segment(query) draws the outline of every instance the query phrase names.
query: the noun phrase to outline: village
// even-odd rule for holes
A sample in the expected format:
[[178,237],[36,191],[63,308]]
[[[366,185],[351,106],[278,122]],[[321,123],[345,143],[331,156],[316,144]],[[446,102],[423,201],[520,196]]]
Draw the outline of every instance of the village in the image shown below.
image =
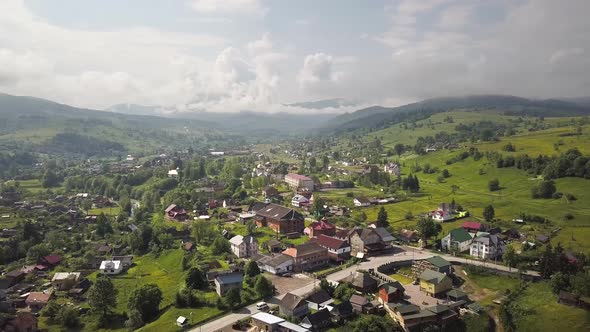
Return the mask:
[[[6,330],[37,329],[41,317],[47,322],[56,321],[56,315],[71,315],[73,320],[93,309],[93,285],[104,277],[113,279],[110,284],[117,300],[116,284],[146,268],[142,262],[147,254],[155,259],[163,253],[178,252],[182,259],[173,263],[178,271],[168,281],[177,292],[172,302],[168,293],[158,298],[176,306],[178,316],[166,318],[166,328],[187,328],[203,324],[204,330],[295,331],[321,331],[381,316],[389,317],[388,324],[404,331],[418,331],[430,326],[453,330],[468,317],[482,321],[492,320],[498,309],[487,312],[483,304],[470,297],[471,288],[463,286],[471,271],[487,270],[507,277],[533,281],[541,278],[538,258],[526,258],[517,268],[515,256],[548,244],[551,234],[525,234],[515,227],[502,229],[499,224],[472,219],[469,212],[454,200],[436,205],[429,211],[415,211],[417,221],[401,229],[391,227],[386,210],[409,198],[398,193],[378,193],[355,186],[363,181],[401,181],[409,191],[418,186],[418,178],[402,179],[401,164],[388,161],[379,167],[361,160],[351,165],[338,161],[344,168],[334,167],[324,158],[325,181],[295,172],[306,166],[271,162],[264,153],[254,152],[252,172],[244,171],[239,164],[226,162],[218,173],[229,172],[229,177],[204,177],[205,161],[181,163],[188,155],[169,156],[162,154],[141,163],[132,156],[108,166],[89,166],[85,172],[99,178],[115,175],[121,181],[153,184],[138,199],[118,196],[116,201],[106,188],[100,194],[91,186],[75,180],[65,183],[71,189],[53,194],[41,192],[32,195],[16,183],[2,186],[2,220],[7,222],[15,218],[23,220],[1,230],[2,241],[39,238],[49,223],[58,229],[51,231],[50,243],[34,245],[27,250],[24,264],[5,269],[0,280],[3,312],[16,314],[15,318],[4,322]],[[578,253],[563,252],[565,269],[579,270],[584,262]],[[576,306],[589,306],[587,301],[563,290],[559,298]],[[191,180],[189,195],[170,194],[180,181]],[[207,164],[214,165],[225,154],[212,150]],[[192,316],[195,308],[211,312],[211,318]],[[377,211],[377,218],[370,223],[364,211]],[[349,173],[358,175],[356,181],[342,179]],[[507,295],[499,294],[494,301],[500,305]],[[59,234],[69,234],[75,241],[64,241]],[[234,320],[220,316],[234,310]],[[520,227],[525,221],[519,218],[510,222]],[[181,279],[184,270],[189,271],[185,282]],[[142,220],[147,217],[151,218],[151,227]],[[240,183],[233,177],[241,172]],[[163,201],[170,203],[158,211]],[[92,190],[77,193],[76,188]],[[246,198],[250,190],[254,198]]]

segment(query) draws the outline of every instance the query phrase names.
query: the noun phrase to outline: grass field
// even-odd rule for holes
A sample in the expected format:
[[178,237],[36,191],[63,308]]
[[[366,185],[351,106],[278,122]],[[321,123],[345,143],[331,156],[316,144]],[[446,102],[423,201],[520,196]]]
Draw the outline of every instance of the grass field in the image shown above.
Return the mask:
[[176,320],[179,316],[183,316],[189,319],[189,325],[196,325],[202,322],[213,318],[224,313],[224,312],[214,307],[189,308],[181,309],[172,307],[159,317],[159,319],[137,330],[143,332],[181,331],[186,330],[176,326]]
[[517,299],[516,303],[522,308],[526,308],[527,314],[521,316],[516,322],[517,331],[582,331],[587,330],[590,325],[590,314],[586,310],[560,304],[557,301],[557,296],[552,293],[548,282],[532,283],[527,288],[521,296]]
[[121,208],[118,206],[112,206],[114,207],[95,208],[88,211],[89,214],[99,215],[103,213],[108,216],[117,216],[120,212]]

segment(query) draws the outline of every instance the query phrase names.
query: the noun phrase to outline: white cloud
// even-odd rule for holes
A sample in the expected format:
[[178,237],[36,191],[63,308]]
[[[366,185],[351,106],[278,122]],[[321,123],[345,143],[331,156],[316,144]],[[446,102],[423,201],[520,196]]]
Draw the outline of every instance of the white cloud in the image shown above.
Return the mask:
[[307,88],[315,85],[339,81],[339,73],[333,71],[334,58],[330,55],[322,53],[315,53],[305,57],[303,65],[298,75],[298,81],[302,87]]
[[260,0],[192,0],[190,3],[192,9],[201,14],[219,14],[234,15],[257,16],[265,16],[268,10],[267,8],[263,6]]

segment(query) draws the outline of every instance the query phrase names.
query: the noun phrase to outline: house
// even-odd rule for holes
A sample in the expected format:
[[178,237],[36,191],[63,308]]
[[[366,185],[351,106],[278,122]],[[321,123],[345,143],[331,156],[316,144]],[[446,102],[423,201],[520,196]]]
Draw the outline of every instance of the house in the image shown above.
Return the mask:
[[354,315],[353,308],[350,302],[351,301],[345,301],[338,304],[334,305],[332,310],[330,312],[333,321],[338,323],[343,321]]
[[413,230],[403,229],[400,232],[400,239],[405,242],[408,243],[412,242],[416,242],[419,240],[419,236],[417,231]]
[[541,243],[545,244],[546,243],[551,239],[548,236],[544,235],[538,235],[536,239]]
[[278,191],[275,187],[270,186],[266,186],[262,191],[263,198],[264,197],[268,199],[274,198],[279,196],[279,192]]
[[310,270],[327,264],[329,259],[328,254],[328,250],[313,242],[308,242],[285,250],[283,254],[287,255],[292,257],[294,261],[293,270],[297,272]]
[[262,206],[256,206],[257,210],[255,211],[256,215],[255,220],[258,227],[269,227],[275,232],[284,234],[293,233],[302,233],[304,229],[304,217],[297,211],[278,205],[270,203]]
[[469,232],[473,232],[476,233],[482,231],[484,231],[483,225],[481,223],[477,222],[469,221],[463,222],[462,227],[462,228]]
[[120,273],[121,273],[123,267],[121,263],[121,261],[115,260],[105,260],[101,262],[101,264],[98,271],[102,274],[109,275],[116,275]]
[[358,197],[353,199],[353,202],[356,207],[366,207],[371,205],[371,203],[369,199],[365,197]]
[[42,309],[48,303],[52,296],[52,292],[50,291],[48,292],[30,292],[25,301],[26,305],[28,306],[31,311],[36,312]]
[[317,237],[316,243],[320,246],[328,250],[328,256],[330,260],[337,262],[341,262],[346,260],[350,257],[351,247],[347,240],[344,240],[322,234]]
[[49,255],[42,258],[40,263],[49,267],[50,268],[52,268],[60,264],[62,258],[58,255],[52,254],[53,255]]
[[435,314],[437,326],[444,326],[458,318],[458,313],[453,310],[451,310],[450,306],[441,304],[437,304],[426,308],[422,311],[429,311]]
[[314,221],[310,224],[308,228],[309,230],[309,237],[317,237],[321,235],[334,236],[336,231],[336,227],[325,218],[323,218],[319,221]]
[[120,263],[123,269],[126,269],[132,266],[133,264],[133,259],[134,257],[130,255],[126,255],[124,256],[112,256],[112,261],[118,261],[122,262]]
[[384,172],[398,176],[400,175],[400,168],[398,164],[396,163],[386,163],[384,166]]
[[351,274],[342,280],[342,281],[350,284],[356,290],[362,293],[370,293],[377,289],[378,281],[374,278],[366,271],[356,271]]
[[15,285],[21,281],[25,278],[26,274],[25,272],[19,269],[20,270],[13,270],[6,273],[5,276],[6,280],[8,280],[10,286]]
[[396,303],[397,304],[390,303],[384,306],[389,315],[406,331],[415,331],[420,325],[432,323],[436,321],[436,314],[428,310],[421,310],[420,307],[412,304]]
[[331,323],[330,314],[329,309],[325,308],[307,316],[301,321],[300,326],[308,329],[312,331],[320,331]]
[[390,246],[393,241],[395,241],[395,238],[383,227],[377,227],[373,229],[378,234],[381,239],[381,242],[385,244],[386,246]]
[[452,289],[446,293],[447,299],[453,301],[460,301],[462,300],[467,301],[468,299],[467,294],[461,290],[457,288],[453,289]]
[[319,310],[326,307],[328,305],[332,304],[334,301],[328,293],[324,290],[318,290],[309,295],[305,300],[306,301],[309,308],[309,309],[314,310]]
[[425,270],[419,275],[420,285],[420,290],[431,296],[436,297],[442,293],[445,293],[452,288],[452,281],[449,276],[439,272],[431,270]]
[[283,248],[282,243],[279,241],[275,239],[269,239],[266,244],[266,248],[272,253],[277,253],[282,252]]
[[98,245],[96,250],[98,255],[100,256],[104,256],[108,255],[112,252],[112,248],[108,245],[106,244]]
[[183,316],[179,316],[176,320],[176,325],[179,327],[184,327],[188,325],[188,320],[187,318]]
[[427,270],[431,270],[442,273],[448,275],[452,274],[452,267],[451,263],[439,256],[435,256],[420,260],[415,260],[412,265],[412,273],[417,279],[421,275],[423,271]]
[[370,307],[371,307],[370,302],[364,296],[356,295],[358,294],[353,294],[350,299],[349,301],[351,304],[353,312],[357,314],[366,313],[368,312]]
[[293,257],[282,253],[281,253],[263,257],[257,261],[257,263],[260,269],[267,272],[280,275],[286,273],[293,271],[294,261]]
[[477,236],[473,241],[470,248],[470,255],[482,259],[493,259],[498,257],[502,255],[504,251],[505,247],[504,241],[501,240],[497,235],[484,233],[484,234]]
[[230,273],[226,274],[218,275],[214,280],[216,291],[219,296],[224,296],[227,291],[232,288],[237,288],[242,289],[243,275],[240,273]]
[[450,212],[438,210],[435,210],[430,213],[431,218],[435,221],[440,222],[445,222],[454,219],[454,217]]
[[69,290],[79,281],[81,274],[80,272],[58,272],[54,274],[54,275],[51,281],[52,285],[54,286],[56,290]]
[[279,303],[279,310],[281,314],[290,317],[295,317],[300,318],[310,313],[310,309],[306,300],[299,296],[291,293],[286,293]]
[[165,210],[165,215],[167,219],[171,220],[180,221],[184,221],[189,218],[186,210],[180,207],[175,204],[170,204]]
[[441,239],[441,249],[444,251],[458,253],[470,250],[470,246],[472,239],[471,234],[464,228],[457,228],[450,231],[446,236]]
[[85,278],[84,278],[78,282],[70,289],[68,293],[69,295],[74,297],[78,297],[82,295],[91,287],[92,283],[89,279]]
[[246,236],[236,235],[229,240],[231,247],[232,252],[239,258],[244,258],[253,256],[258,255],[258,242],[256,238],[250,235]]
[[176,169],[172,169],[174,170],[169,170],[167,174],[169,178],[178,178],[179,174],[178,170]]
[[279,331],[279,324],[286,321],[282,318],[263,312],[259,312],[251,316],[251,324],[259,331],[275,332]]
[[378,231],[376,228],[356,228],[350,231],[348,236],[351,247],[351,254],[356,257],[363,258],[358,255],[364,256],[364,254],[373,254],[389,248],[391,248],[391,243],[383,241],[383,236],[386,235],[384,239],[388,240],[392,239],[391,235],[386,236],[387,231],[383,229]]
[[310,192],[314,190],[314,181],[310,178],[306,176],[298,174],[290,173],[286,175],[285,176],[284,181],[288,184],[291,189],[295,190],[301,188],[307,189]]
[[296,196],[295,194],[291,201],[291,205],[295,207],[302,207],[306,206],[310,204],[310,199],[302,195],[297,194]]
[[379,291],[378,295],[380,302],[385,304],[388,303],[400,302],[404,298],[405,288],[397,281],[393,282],[389,282],[384,284],[379,287]]
[[3,327],[0,325],[0,330],[7,332],[34,332],[38,331],[38,321],[37,317],[33,314],[28,312],[19,312],[13,319],[8,319]]

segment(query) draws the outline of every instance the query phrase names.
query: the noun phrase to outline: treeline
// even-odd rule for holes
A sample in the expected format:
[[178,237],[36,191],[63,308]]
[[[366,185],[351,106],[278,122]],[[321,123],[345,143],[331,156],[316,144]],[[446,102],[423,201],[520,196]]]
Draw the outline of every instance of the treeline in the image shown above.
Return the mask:
[[117,142],[110,141],[82,135],[75,133],[59,133],[50,140],[44,143],[40,148],[42,152],[49,153],[68,153],[87,156],[107,156],[120,155],[126,152],[124,146]]
[[544,155],[540,155],[534,159],[526,154],[515,156],[503,156],[496,152],[487,152],[488,159],[495,161],[497,168],[506,168],[515,167],[536,175],[541,175],[546,179],[555,179],[565,177],[573,177],[590,178],[590,158],[582,155],[580,151],[574,148],[569,150],[558,157],[552,157]]
[[15,176],[20,173],[19,171],[21,167],[26,166],[31,166],[37,161],[34,155],[28,152],[15,152],[14,154],[4,153],[0,153],[0,178],[6,178]]

